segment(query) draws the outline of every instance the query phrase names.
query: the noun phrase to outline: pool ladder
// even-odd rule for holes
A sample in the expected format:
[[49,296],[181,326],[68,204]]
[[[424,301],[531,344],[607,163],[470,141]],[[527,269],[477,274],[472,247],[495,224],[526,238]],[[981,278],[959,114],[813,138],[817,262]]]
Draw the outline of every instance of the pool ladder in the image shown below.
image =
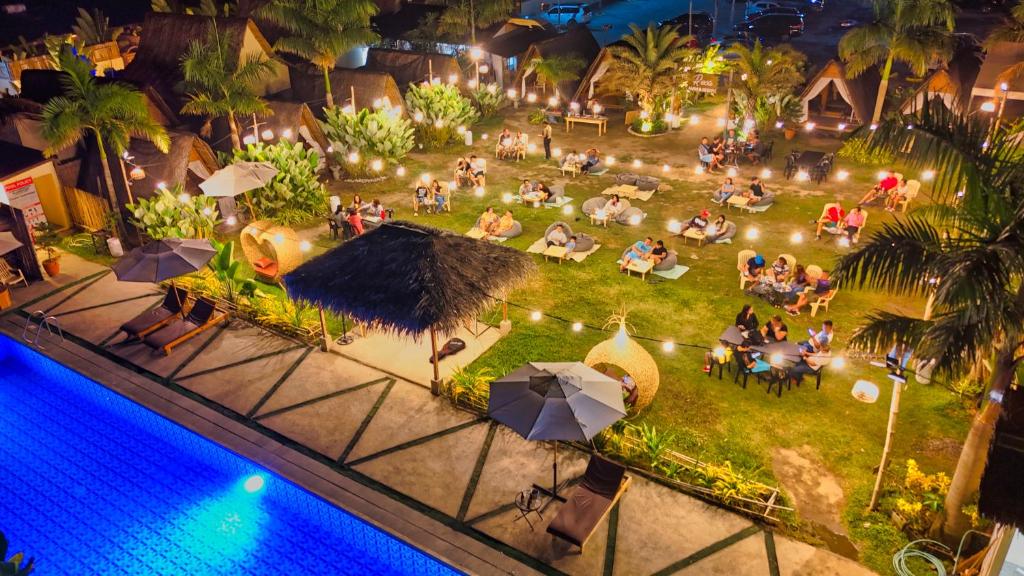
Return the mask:
[[39,342],[44,327],[51,337],[54,336],[54,327],[62,342],[64,342],[64,335],[58,319],[54,316],[47,316],[45,312],[41,310],[37,310],[28,317],[24,326],[22,336],[23,340],[41,349],[45,349]]

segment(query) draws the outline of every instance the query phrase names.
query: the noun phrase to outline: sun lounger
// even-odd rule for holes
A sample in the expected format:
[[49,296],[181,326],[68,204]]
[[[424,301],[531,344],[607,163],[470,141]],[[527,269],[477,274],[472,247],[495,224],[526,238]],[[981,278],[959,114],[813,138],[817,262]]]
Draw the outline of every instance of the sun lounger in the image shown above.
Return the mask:
[[120,330],[125,332],[128,339],[136,338],[141,339],[150,333],[164,326],[181,315],[182,309],[188,298],[188,290],[173,285],[167,292],[160,306],[143,312],[127,322],[121,325]]
[[625,467],[594,454],[589,461],[582,483],[576,488],[547,528],[547,532],[583,549],[587,541],[627,488],[631,479],[625,475]]
[[184,319],[178,319],[145,337],[144,343],[154,349],[162,351],[165,355],[169,355],[173,348],[221,322],[227,319],[228,315],[226,312],[218,313],[215,303],[207,298],[200,298],[195,303],[188,314]]

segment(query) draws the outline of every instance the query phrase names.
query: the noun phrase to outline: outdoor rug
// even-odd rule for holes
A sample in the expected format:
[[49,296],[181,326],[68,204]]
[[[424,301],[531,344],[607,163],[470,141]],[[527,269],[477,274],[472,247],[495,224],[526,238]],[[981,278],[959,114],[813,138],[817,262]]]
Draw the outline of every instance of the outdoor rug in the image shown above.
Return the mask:
[[770,204],[763,206],[759,206],[749,207],[751,206],[744,207],[744,211],[745,210],[752,213],[761,213],[766,211],[774,204]]
[[[593,248],[585,252],[573,252],[567,257],[577,262],[581,262],[586,259],[586,257],[597,251],[602,246],[599,244],[595,244]],[[544,238],[540,238],[532,244],[526,249],[526,252],[536,254],[542,254],[547,247]]]
[[563,206],[572,202],[573,198],[565,196],[562,196],[555,199],[555,202],[547,202],[543,204],[544,208],[559,208]]
[[[670,280],[676,280],[689,271],[690,267],[683,266],[678,264],[671,269],[667,270],[653,270],[648,273]],[[621,265],[622,261],[620,258],[615,263]]]
[[647,201],[652,198],[656,191],[643,191],[637,190],[627,191],[618,186],[613,186],[602,191],[602,195],[607,195],[618,194],[621,198],[635,200]]

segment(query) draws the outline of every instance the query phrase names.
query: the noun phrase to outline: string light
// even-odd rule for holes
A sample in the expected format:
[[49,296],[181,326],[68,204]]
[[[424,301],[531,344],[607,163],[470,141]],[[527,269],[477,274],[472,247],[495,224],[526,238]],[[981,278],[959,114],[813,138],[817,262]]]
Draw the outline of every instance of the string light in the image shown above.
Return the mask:
[[839,131],[845,131],[847,124],[845,123],[839,123],[837,127]]
[[572,325],[572,330],[575,332],[581,332],[583,328],[583,324],[580,322],[574,322]]
[[699,116],[695,114],[692,114],[689,118],[689,124],[691,125],[695,125],[699,123]]
[[849,176],[849,172],[846,170],[842,170],[837,171],[836,177],[838,181],[845,181],[847,180]]
[[778,129],[782,129],[784,125],[784,122],[780,120],[775,122],[775,128]]
[[675,344],[672,340],[662,342],[662,347],[663,351],[667,353],[675,351]]
[[814,122],[807,122],[804,127],[805,131],[809,132],[814,130],[815,126],[816,128],[816,123]]
[[477,186],[474,191],[475,196],[479,197],[483,197],[485,194],[485,189],[481,186]]
[[662,170],[663,172],[668,173],[671,169],[670,165],[668,164],[663,164],[662,166]]
[[643,163],[640,159],[634,159],[632,162],[632,167],[634,168],[638,168],[642,167]]
[[772,173],[771,169],[767,168],[763,168],[760,173],[760,177],[763,179],[767,179],[771,178],[772,174]]
[[507,204],[512,203],[514,199],[514,197],[512,193],[507,192],[502,195],[502,201]]
[[406,170],[404,166],[399,166],[396,170],[396,175],[399,177],[404,177],[406,174]]
[[869,125],[869,129],[872,131],[873,131],[877,130],[878,126],[877,124],[873,123]]
[[727,176],[730,177],[736,177],[738,172],[736,168],[734,167],[729,167],[727,171]]
[[567,205],[563,206],[562,211],[564,215],[569,215],[573,214],[574,210],[573,206],[570,204],[565,204]]
[[379,172],[383,170],[383,160],[379,159],[372,160],[370,165],[372,170]]
[[756,240],[759,236],[759,230],[754,227],[750,227],[745,231],[745,236],[747,240]]
[[805,182],[809,180],[809,173],[805,170],[799,170],[796,175],[797,182],[798,181],[800,181]]
[[527,96],[527,102],[531,103],[535,103],[537,100],[537,95],[534,93],[528,93]]
[[300,251],[303,252],[309,252],[312,248],[312,244],[307,240],[302,240],[299,245]]
[[606,165],[611,166],[615,164],[616,160],[614,156],[607,156],[605,160]]
[[790,237],[790,242],[793,244],[797,244],[802,243],[803,239],[803,234],[800,232],[794,232]]
[[530,313],[530,318],[531,320],[536,322],[541,320],[542,318],[542,313],[539,311],[535,310]]

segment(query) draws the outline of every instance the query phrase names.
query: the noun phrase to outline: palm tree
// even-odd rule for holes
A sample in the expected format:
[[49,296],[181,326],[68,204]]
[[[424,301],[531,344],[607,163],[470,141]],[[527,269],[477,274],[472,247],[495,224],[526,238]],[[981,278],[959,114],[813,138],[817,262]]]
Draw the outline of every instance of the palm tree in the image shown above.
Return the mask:
[[574,54],[568,55],[559,55],[537,58],[530,63],[538,79],[546,85],[550,85],[554,89],[555,97],[559,95],[558,86],[561,82],[578,79],[582,69],[586,64],[582,58]]
[[[997,43],[1003,42],[1024,43],[1024,1],[1017,3],[1011,11],[1010,16],[1004,23],[994,29],[986,40],[985,48],[991,51]],[[1017,62],[1009,67],[1000,74],[1000,80],[1009,81],[1024,75],[1024,62]]]
[[517,5],[516,0],[456,0],[443,12],[439,22],[439,31],[449,37],[461,39],[468,28],[470,35],[470,44],[476,46],[476,32],[478,28],[482,29],[502,21],[511,16]]
[[945,62],[949,59],[952,47],[952,32],[954,24],[954,10],[949,0],[874,0],[875,20],[871,23],[852,29],[843,36],[839,43],[839,56],[847,65],[847,72],[850,77],[857,77],[872,66],[882,64],[881,77],[871,123],[877,123],[880,118],[893,64],[897,61],[902,62],[909,66],[914,74],[923,75],[936,57]]
[[68,49],[61,53],[61,83],[63,95],[50,100],[42,109],[42,135],[49,145],[44,152],[49,157],[92,135],[96,142],[112,212],[116,215],[114,232],[123,238],[123,224],[120,217],[120,204],[117,199],[107,153],[108,145],[117,156],[126,151],[132,137],[148,139],[165,154],[169,147],[169,139],[164,128],[152,120],[143,95],[132,87],[114,82],[101,82],[94,77],[91,64],[77,57]]
[[181,65],[187,88],[187,102],[182,108],[181,113],[207,117],[201,132],[205,136],[209,135],[213,118],[227,117],[233,148],[242,149],[236,118],[236,114],[255,114],[266,115],[271,112],[265,101],[255,93],[254,85],[273,71],[271,62],[255,53],[248,54],[242,62],[237,62],[237,51],[231,51],[229,39],[218,32],[215,20],[211,19],[206,42],[192,41],[182,58]]
[[280,38],[275,44],[275,49],[298,56],[310,62],[322,71],[325,85],[326,104],[329,109],[334,106],[329,74],[339,57],[353,48],[374,42],[379,37],[370,28],[370,19],[377,11],[377,4],[372,0],[274,0],[260,11],[261,16],[281,26],[290,35]]
[[609,48],[613,61],[602,83],[606,86],[633,94],[642,110],[651,112],[655,98],[671,90],[675,83],[675,76],[680,66],[688,60],[693,58],[696,51],[688,47],[689,37],[681,35],[675,27],[656,27],[651,23],[644,30],[634,24],[630,24],[630,32],[622,37],[625,45],[614,45]]
[[760,127],[770,119],[763,114],[775,111],[783,97],[792,93],[804,80],[802,71],[807,58],[804,54],[787,45],[766,48],[757,40],[752,48],[739,43],[733,44],[726,52],[732,62],[739,79],[734,85],[733,91],[743,94],[739,101],[744,103],[744,117],[755,118]]
[[[968,375],[980,358],[990,362],[989,398],[998,398],[1014,381],[1024,343],[1024,148],[1020,142],[1024,124],[993,131],[983,119],[951,111],[938,103],[926,102],[918,116],[899,117],[882,125],[868,140],[869,151],[904,155],[911,168],[943,167],[935,182],[934,204],[886,225],[857,250],[842,258],[833,275],[841,281],[880,290],[893,296],[934,294],[933,316],[928,320],[889,312],[875,312],[850,340],[858,347],[884,351],[897,339],[909,343],[918,359],[935,359],[937,371],[953,375]],[[995,422],[1002,410],[999,400],[991,400],[977,413],[963,447],[946,500],[943,531],[949,536],[961,534],[968,527],[961,507],[978,488]]]

